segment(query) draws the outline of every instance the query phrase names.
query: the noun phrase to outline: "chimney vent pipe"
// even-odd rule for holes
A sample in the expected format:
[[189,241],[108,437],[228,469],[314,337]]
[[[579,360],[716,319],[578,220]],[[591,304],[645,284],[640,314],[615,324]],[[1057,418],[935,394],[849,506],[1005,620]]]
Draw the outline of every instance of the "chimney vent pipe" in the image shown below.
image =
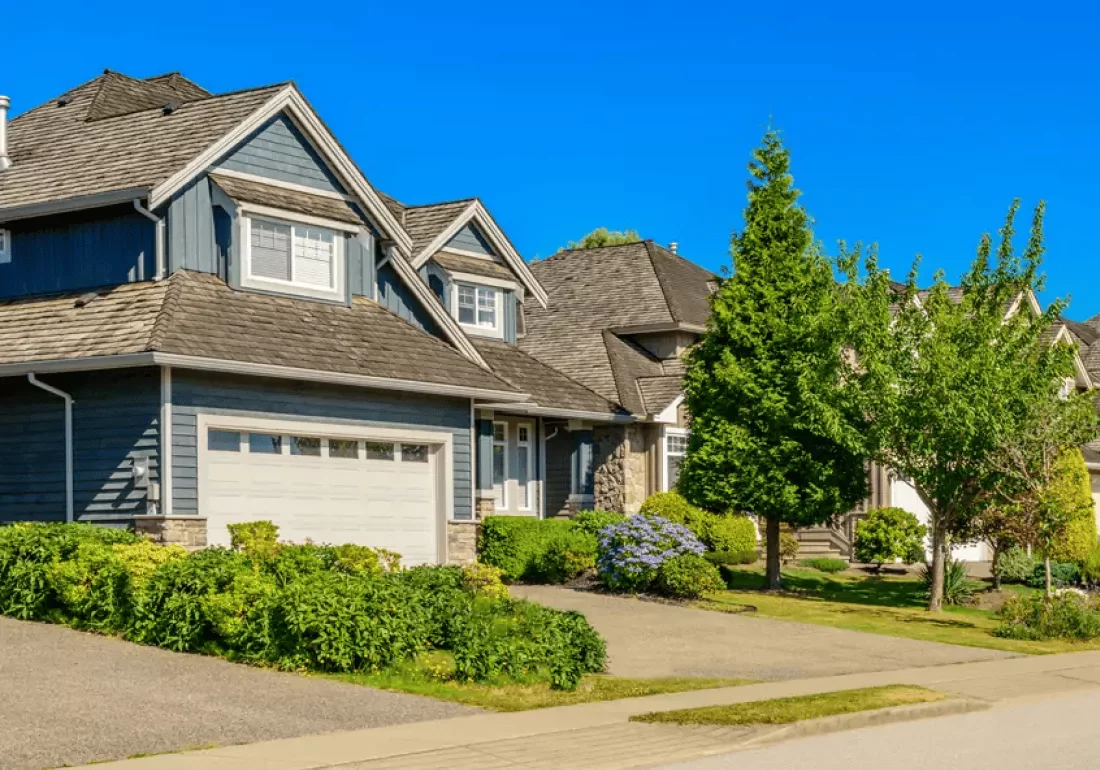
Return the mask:
[[10,105],[10,101],[8,97],[0,95],[0,172],[12,166],[8,153],[7,140],[7,112]]

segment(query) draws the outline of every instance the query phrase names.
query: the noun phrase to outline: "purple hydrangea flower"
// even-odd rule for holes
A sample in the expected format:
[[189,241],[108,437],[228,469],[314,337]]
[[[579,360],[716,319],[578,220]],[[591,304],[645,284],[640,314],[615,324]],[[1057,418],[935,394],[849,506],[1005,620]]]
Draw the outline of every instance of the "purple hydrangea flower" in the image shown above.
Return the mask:
[[679,555],[690,554],[701,555],[705,549],[703,545],[687,527],[657,516],[642,514],[628,518],[623,523],[606,526],[598,535],[599,550],[597,566],[601,580],[610,588],[617,591],[641,591],[646,589],[656,576],[658,570],[665,561]]

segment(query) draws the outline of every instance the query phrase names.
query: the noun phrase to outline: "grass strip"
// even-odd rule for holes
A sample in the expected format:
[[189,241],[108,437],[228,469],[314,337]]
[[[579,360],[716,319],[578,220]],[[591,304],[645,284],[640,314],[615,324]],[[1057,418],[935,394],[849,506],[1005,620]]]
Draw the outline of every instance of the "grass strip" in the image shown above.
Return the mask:
[[587,675],[575,691],[552,690],[546,682],[530,683],[507,682],[494,684],[465,683],[449,680],[435,680],[392,673],[373,674],[329,674],[323,676],[337,681],[424,696],[500,712],[510,712],[679,692],[753,684],[755,680],[741,679],[692,677],[630,678],[604,675]]
[[688,725],[743,725],[786,724],[829,716],[944,700],[946,696],[942,693],[915,686],[901,685],[884,686],[717,706],[649,713],[632,717],[631,722],[668,723]]

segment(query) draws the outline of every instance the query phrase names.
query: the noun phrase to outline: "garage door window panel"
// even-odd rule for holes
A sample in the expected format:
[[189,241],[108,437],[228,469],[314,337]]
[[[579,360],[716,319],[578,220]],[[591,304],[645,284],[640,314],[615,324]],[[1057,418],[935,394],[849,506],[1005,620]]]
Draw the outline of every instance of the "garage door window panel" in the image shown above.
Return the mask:
[[366,456],[368,460],[375,460],[392,461],[395,457],[395,447],[393,443],[375,442],[366,442]]
[[240,432],[234,431],[216,430],[212,429],[208,431],[207,442],[208,449],[212,451],[225,452],[240,452],[241,446],[241,436]]
[[282,454],[283,437],[280,435],[261,433],[249,433],[249,452],[252,454],[270,454],[277,455]]
[[328,455],[330,458],[343,459],[358,459],[359,455],[359,442],[354,440],[328,439]]
[[428,462],[429,454],[429,446],[420,444],[401,444],[401,458],[402,462],[424,463]]
[[290,454],[294,456],[321,457],[321,438],[313,437],[294,436],[292,435],[289,442],[290,448]]

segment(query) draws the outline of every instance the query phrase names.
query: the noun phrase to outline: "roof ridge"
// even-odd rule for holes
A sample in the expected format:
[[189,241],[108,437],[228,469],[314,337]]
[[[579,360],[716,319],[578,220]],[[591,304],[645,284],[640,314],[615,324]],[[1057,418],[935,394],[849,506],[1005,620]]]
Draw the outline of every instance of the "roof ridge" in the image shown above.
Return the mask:
[[407,204],[402,204],[408,209],[422,209],[462,203],[469,203],[480,200],[476,195],[471,197],[461,198],[437,202],[432,203],[411,205]]
[[667,311],[671,320],[675,322],[680,322],[673,307],[673,301],[654,259],[654,253],[653,248],[655,245],[652,240],[643,240],[645,246],[647,255],[656,280],[664,298]]
[[168,333],[171,319],[179,304],[182,284],[190,279],[188,275],[189,270],[181,269],[166,279],[167,285],[164,297],[153,324],[147,347],[148,352],[156,352],[163,342]]

